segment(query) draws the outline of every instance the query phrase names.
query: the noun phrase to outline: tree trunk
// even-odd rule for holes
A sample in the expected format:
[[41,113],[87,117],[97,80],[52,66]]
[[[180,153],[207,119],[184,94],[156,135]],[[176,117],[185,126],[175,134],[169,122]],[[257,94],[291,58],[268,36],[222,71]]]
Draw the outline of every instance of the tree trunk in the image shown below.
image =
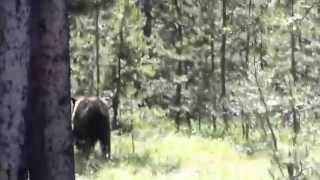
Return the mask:
[[[181,82],[178,82],[176,89],[176,96],[175,103],[176,107],[180,107],[177,109],[179,109],[176,113],[175,121],[176,121],[177,129],[179,132],[181,116],[180,118],[181,112],[180,108],[181,106],[181,102],[182,96],[181,91],[182,93],[182,86]],[[181,55],[182,54],[183,36],[182,26],[179,21],[178,23],[177,21],[178,26],[176,30],[177,30],[178,35],[178,39],[180,43],[180,47],[176,47],[176,50],[177,54]],[[178,0],[175,0],[173,1],[177,15],[177,19],[180,20],[181,18],[181,11],[180,7],[178,3]],[[177,72],[178,76],[181,76],[183,72],[183,62],[179,60],[178,65]]]
[[[261,87],[260,83],[258,79],[258,69],[257,71],[255,56],[254,58],[254,75],[255,81],[257,86],[260,99],[260,100],[263,105],[265,109],[265,119],[267,123],[268,129],[270,130],[271,136],[273,142],[273,146],[275,151],[278,151],[278,144],[276,136],[273,128],[272,125],[270,118],[270,111],[267,104]],[[264,126],[263,129],[265,132]],[[266,132],[265,134],[267,134]]]
[[31,29],[32,33],[31,70],[31,89],[29,105],[30,109],[28,127],[30,130],[31,143],[29,160],[30,172],[30,180],[70,180],[75,179],[74,174],[74,165],[73,148],[71,128],[70,87],[69,35],[68,19],[66,1],[62,0],[32,0],[32,25]]
[[247,33],[246,48],[245,63],[246,61],[246,68],[248,68],[249,63],[250,47],[250,43],[251,27],[250,21],[251,19],[251,12],[252,0],[249,0],[248,9],[248,17],[249,23],[247,25]]
[[[178,132],[180,128],[181,112],[180,108],[181,106],[181,96],[182,86],[180,82],[177,84],[176,91],[176,96],[175,103],[176,107],[179,107],[176,113],[175,121],[177,128]],[[182,73],[182,63],[180,60],[178,63],[178,75],[180,76]]]
[[[292,22],[292,23],[290,26],[290,38],[291,44],[291,71],[294,83],[294,86],[297,80],[296,64],[295,53],[296,39],[294,31],[294,22]],[[294,135],[293,142],[295,145],[297,138],[298,134],[300,130],[300,122],[297,116],[297,112],[295,106],[294,98],[292,90],[293,87],[290,86],[291,103],[291,106],[293,118],[293,127]],[[292,19],[294,16],[294,1],[292,0],[290,1],[289,12],[289,13]]]
[[212,125],[214,131],[216,131],[217,127],[216,121],[216,117],[213,113],[212,118],[212,123],[213,127]]
[[119,108],[120,102],[121,84],[121,59],[125,58],[124,41],[123,25],[124,19],[120,20],[122,21],[120,25],[120,30],[119,34],[120,44],[118,57],[117,68],[115,68],[117,71],[114,77],[116,78],[116,90],[115,95],[113,98],[113,106],[114,116],[112,122],[112,128],[117,129],[119,124],[119,120],[118,115],[120,111]]
[[[226,60],[225,56],[226,46],[226,32],[223,32],[222,36],[221,51],[221,61],[220,65],[221,71],[221,97],[225,97],[226,95],[225,78],[225,68]],[[225,28],[226,26],[226,0],[222,0],[223,7],[222,8],[222,28]]]
[[214,78],[215,68],[215,45],[214,36],[212,32],[210,46],[211,63],[211,70],[212,78]]
[[26,136],[26,122],[25,117],[27,100],[28,86],[28,71],[30,56],[30,41],[28,32],[30,13],[30,8],[27,0],[16,1],[12,0],[1,0],[0,3],[0,72],[0,154],[0,180],[21,180],[26,179]]
[[249,139],[250,126],[250,122],[249,115],[248,117],[244,111],[243,106],[242,104],[241,111],[242,127],[242,133],[243,137],[247,142]]
[[201,130],[201,114],[202,113],[198,112],[198,125],[199,133]]
[[289,101],[290,103],[292,115],[293,121],[293,129],[294,135],[293,140],[293,144],[297,144],[296,143],[301,126],[300,123],[300,119],[299,112],[296,108],[296,104],[295,99],[293,92],[293,90],[294,86],[290,83],[289,82],[289,87],[290,101]]
[[[294,29],[294,25],[293,23],[295,22],[292,22],[290,26],[290,33],[291,55],[291,71],[294,82],[298,81],[297,80],[296,66],[295,53],[295,49],[296,43]],[[294,16],[294,0],[291,0],[289,8],[289,13],[292,19]]]
[[144,0],[143,9],[146,19],[146,20],[143,30],[144,30],[144,34],[146,37],[150,37],[152,32],[152,17],[151,13],[152,9],[152,5],[151,0]]
[[100,88],[100,62],[99,64],[100,56],[100,47],[99,40],[100,42],[99,25],[100,7],[98,6],[96,7],[95,22],[95,48],[96,68],[96,95],[99,96],[100,94],[99,90]]
[[116,90],[115,94],[113,98],[113,106],[114,116],[112,122],[112,128],[117,129],[119,124],[118,119],[119,108],[120,100],[121,83],[121,59],[119,56],[118,61],[117,70],[116,74],[118,74],[114,77],[118,77],[116,79]]
[[[214,36],[215,24],[215,20],[213,19],[211,23],[211,25],[212,33],[210,34],[211,38],[210,47],[211,65],[211,85],[214,92],[212,100],[213,100],[213,107],[214,113],[210,116],[212,116],[212,123],[214,131],[216,131],[217,127],[216,121],[216,117],[217,103],[216,104],[217,98],[217,94],[215,90],[216,90],[216,83],[215,68],[216,70],[215,61],[215,41]],[[213,6],[212,7],[213,9]]]
[[[223,29],[221,48],[221,61],[220,65],[221,71],[221,98],[223,101],[222,110],[223,108],[223,118],[225,125],[225,130],[228,130],[229,128],[227,116],[227,111],[225,99],[226,97],[226,86],[225,88],[226,80],[225,76],[226,62],[225,54],[226,48],[226,33]],[[222,0],[222,28],[225,28],[226,26],[227,15],[226,14],[226,6],[227,0]]]
[[[112,120],[111,125],[112,123],[111,129],[115,129],[117,125],[117,120],[118,104],[118,99],[117,90],[118,80],[117,76],[118,72],[117,71],[117,66],[119,65],[113,65],[112,68],[112,77],[113,79],[112,84],[113,90],[115,93],[113,97],[112,98],[112,105],[113,113]],[[120,60],[121,59],[117,60],[120,61]]]

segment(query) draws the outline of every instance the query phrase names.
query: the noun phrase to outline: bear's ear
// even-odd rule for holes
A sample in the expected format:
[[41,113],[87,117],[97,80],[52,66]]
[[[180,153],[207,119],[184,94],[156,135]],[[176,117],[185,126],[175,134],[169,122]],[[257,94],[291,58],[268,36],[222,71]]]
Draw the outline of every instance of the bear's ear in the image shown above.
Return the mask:
[[75,97],[71,97],[71,100],[73,104],[74,106],[77,100]]

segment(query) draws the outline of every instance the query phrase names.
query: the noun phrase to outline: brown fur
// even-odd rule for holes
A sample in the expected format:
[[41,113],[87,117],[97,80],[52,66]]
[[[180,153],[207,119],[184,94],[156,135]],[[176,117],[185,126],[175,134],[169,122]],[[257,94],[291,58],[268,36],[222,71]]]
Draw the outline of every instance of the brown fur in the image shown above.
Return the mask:
[[76,147],[81,151],[83,151],[87,156],[93,148],[95,144],[99,141],[101,146],[101,150],[104,157],[106,157],[106,153],[110,159],[111,143],[111,138],[109,118],[108,107],[99,97],[88,97],[82,96],[84,97],[78,97],[74,102],[74,109],[72,114],[73,126],[73,131]]

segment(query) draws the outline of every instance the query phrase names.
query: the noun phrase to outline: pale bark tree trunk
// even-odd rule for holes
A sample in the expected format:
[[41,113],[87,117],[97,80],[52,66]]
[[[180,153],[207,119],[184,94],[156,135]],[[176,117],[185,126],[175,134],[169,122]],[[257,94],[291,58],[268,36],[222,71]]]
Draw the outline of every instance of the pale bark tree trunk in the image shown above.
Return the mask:
[[32,0],[32,26],[31,28],[32,32],[31,71],[31,89],[29,105],[30,109],[30,122],[28,122],[28,127],[30,131],[31,142],[30,143],[30,157],[29,161],[30,171],[30,180],[70,180],[74,179],[74,166],[73,147],[71,129],[70,88],[70,73],[69,50],[69,32],[66,0]]
[[26,154],[27,150],[25,145],[26,137],[26,123],[25,116],[27,100],[28,86],[28,78],[27,74],[30,57],[30,42],[28,32],[30,10],[29,5],[27,0],[13,1],[15,0],[1,0],[0,3],[0,100],[0,180],[22,180],[26,178]]
[[248,19],[249,21],[247,25],[247,32],[246,47],[245,61],[246,63],[246,70],[247,70],[249,62],[250,50],[250,44],[251,28],[251,14],[252,0],[249,0],[248,7]]

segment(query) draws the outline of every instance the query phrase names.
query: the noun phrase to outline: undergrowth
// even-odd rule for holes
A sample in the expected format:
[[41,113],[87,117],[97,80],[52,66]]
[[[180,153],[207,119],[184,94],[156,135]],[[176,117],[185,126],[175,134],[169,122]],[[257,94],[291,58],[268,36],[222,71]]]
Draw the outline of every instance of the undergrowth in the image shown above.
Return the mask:
[[[204,123],[201,130],[196,127],[191,131],[183,125],[181,131],[177,132],[172,121],[167,119],[164,112],[158,109],[145,110],[122,117],[125,119],[133,118],[134,130],[129,134],[118,135],[115,133],[112,134],[112,159],[108,161],[102,160],[99,155],[98,146],[88,161],[82,158],[77,152],[76,156],[76,171],[78,180],[102,180],[107,179],[122,180],[143,180],[158,179],[169,180],[173,179],[196,180],[208,179],[223,180],[264,180],[273,179],[270,175],[270,170],[274,169],[274,172],[279,173],[272,164],[273,156],[270,140],[256,129],[252,131],[248,142],[241,135],[241,130],[237,124],[233,126],[228,134],[222,134],[223,130],[218,128],[215,132],[209,125]],[[289,146],[290,136],[289,130],[284,130],[277,135],[280,142],[280,152],[284,152]],[[320,153],[318,146],[313,148],[312,158]],[[134,141],[132,144],[132,134]]]

